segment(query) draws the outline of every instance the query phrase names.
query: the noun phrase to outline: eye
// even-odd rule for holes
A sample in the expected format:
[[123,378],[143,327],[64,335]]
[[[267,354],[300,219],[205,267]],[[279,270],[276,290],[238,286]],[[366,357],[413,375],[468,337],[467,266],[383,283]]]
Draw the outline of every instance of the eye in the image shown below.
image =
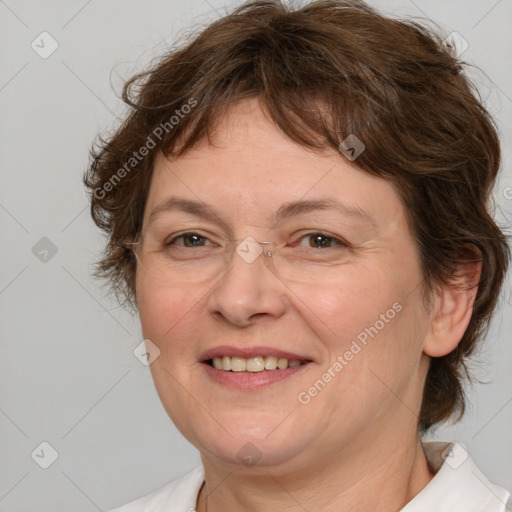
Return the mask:
[[188,248],[201,247],[205,246],[207,242],[211,242],[205,237],[195,232],[188,232],[176,236],[171,239],[165,243],[166,247],[173,246],[186,247]]
[[[336,237],[319,232],[314,232],[303,235],[298,242],[292,245],[296,246],[307,247],[315,249],[324,249],[340,247],[348,247],[348,244]],[[196,232],[186,232],[173,237],[165,243],[166,248],[172,246],[182,248],[197,248],[207,246],[211,246],[216,247],[217,245],[206,237]]]
[[303,245],[304,240],[306,242],[307,246],[316,249],[324,249],[338,247],[348,247],[348,244],[336,237],[319,232],[309,233],[300,238],[300,245]]

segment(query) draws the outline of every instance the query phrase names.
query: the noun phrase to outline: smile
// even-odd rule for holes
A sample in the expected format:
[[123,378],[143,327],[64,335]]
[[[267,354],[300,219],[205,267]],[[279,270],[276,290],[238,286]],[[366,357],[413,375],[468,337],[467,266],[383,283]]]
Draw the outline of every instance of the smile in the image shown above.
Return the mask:
[[261,388],[290,378],[294,375],[302,373],[312,366],[315,361],[309,354],[289,351],[275,347],[265,346],[244,346],[224,345],[210,348],[199,356],[200,365],[208,378],[224,387],[247,391]]
[[208,363],[216,369],[221,370],[235,372],[259,372],[277,370],[284,370],[288,368],[294,368],[306,363],[309,361],[293,360],[289,360],[286,358],[274,356],[259,356],[247,358],[240,357],[218,356],[209,360]]

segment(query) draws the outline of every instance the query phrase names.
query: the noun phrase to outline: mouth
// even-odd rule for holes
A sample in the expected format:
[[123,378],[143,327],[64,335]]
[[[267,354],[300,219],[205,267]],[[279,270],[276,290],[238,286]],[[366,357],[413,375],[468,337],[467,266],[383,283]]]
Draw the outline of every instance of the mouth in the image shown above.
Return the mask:
[[305,370],[305,368],[310,366],[314,361],[306,356],[283,351],[266,347],[244,348],[235,348],[226,346],[213,349],[204,353],[199,360],[207,375],[216,382],[224,386],[245,390],[257,389],[280,381]]
[[215,369],[230,372],[248,372],[255,373],[268,371],[283,370],[290,368],[294,368],[312,362],[309,360],[290,359],[273,355],[269,356],[257,356],[248,358],[238,357],[232,357],[226,355],[213,357],[205,362]]

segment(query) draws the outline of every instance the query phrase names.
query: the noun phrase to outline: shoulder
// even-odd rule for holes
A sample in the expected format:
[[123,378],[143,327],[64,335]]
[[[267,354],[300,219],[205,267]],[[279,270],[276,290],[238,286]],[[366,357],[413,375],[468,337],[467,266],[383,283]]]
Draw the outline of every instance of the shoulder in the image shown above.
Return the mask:
[[200,466],[182,477],[169,483],[162,487],[146,495],[117,508],[111,510],[108,512],[164,512],[168,510],[172,510],[176,512],[189,512],[195,508],[197,496],[204,479],[204,468]]

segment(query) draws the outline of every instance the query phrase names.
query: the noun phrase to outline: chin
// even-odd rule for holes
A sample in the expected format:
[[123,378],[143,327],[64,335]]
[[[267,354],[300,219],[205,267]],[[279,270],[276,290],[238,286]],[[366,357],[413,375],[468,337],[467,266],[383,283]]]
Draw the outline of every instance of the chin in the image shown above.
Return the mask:
[[197,422],[193,427],[193,431],[183,432],[187,438],[204,456],[211,457],[226,464],[234,464],[238,466],[245,466],[250,469],[257,465],[260,467],[281,465],[291,461],[300,453],[308,448],[314,441],[314,436],[308,436],[306,431],[302,430],[290,423],[282,422],[286,415],[284,415],[272,422],[265,421],[258,424],[257,417],[247,415],[244,421],[232,421],[228,423],[228,431],[223,430],[214,421],[215,427],[211,422],[201,430],[197,430]]
[[308,443],[303,443],[299,440],[288,437],[288,441],[281,439],[275,439],[271,442],[268,440],[260,440],[250,439],[245,436],[236,437],[228,437],[223,440],[216,439],[208,440],[204,440],[201,444],[196,446],[204,457],[207,453],[207,456],[212,457],[225,464],[231,465],[235,465],[239,468],[245,468],[254,472],[255,469],[272,466],[277,466],[292,462],[294,459]]

